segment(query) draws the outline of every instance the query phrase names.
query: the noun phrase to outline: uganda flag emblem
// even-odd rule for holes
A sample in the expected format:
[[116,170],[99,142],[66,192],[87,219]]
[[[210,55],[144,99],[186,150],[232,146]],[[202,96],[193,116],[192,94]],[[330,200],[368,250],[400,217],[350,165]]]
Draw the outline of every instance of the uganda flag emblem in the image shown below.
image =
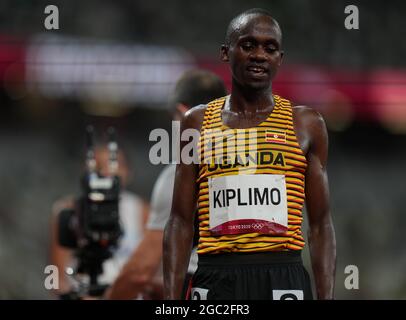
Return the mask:
[[265,141],[268,142],[280,144],[286,144],[286,132],[284,131],[266,130],[265,137]]

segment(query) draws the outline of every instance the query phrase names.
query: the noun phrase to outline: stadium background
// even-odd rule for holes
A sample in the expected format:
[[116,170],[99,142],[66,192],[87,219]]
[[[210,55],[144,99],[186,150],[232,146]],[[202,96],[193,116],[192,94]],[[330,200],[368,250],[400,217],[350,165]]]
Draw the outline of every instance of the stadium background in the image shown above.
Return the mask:
[[[0,191],[0,299],[47,299],[51,297],[44,287],[44,269],[48,262],[50,204],[63,195],[78,193],[80,172],[83,164],[84,129],[86,124],[93,123],[100,133],[110,124],[118,129],[120,141],[129,154],[133,171],[130,188],[149,200],[153,183],[162,168],[148,163],[148,152],[153,143],[148,140],[149,132],[155,128],[171,129],[166,101],[175,81],[184,70],[195,67],[206,68],[215,71],[230,85],[227,66],[219,62],[218,55],[227,24],[233,16],[248,8],[262,7],[270,10],[280,23],[284,34],[285,60],[274,87],[275,92],[293,100],[314,107],[324,115],[329,127],[330,141],[329,173],[332,211],[336,230],[338,263],[337,268],[336,297],[340,299],[406,299],[406,252],[403,246],[403,233],[406,228],[406,217],[404,209],[406,169],[406,71],[405,66],[406,44],[400,33],[406,29],[405,2],[359,1],[249,1],[144,1],[52,1],[59,9],[59,30],[47,31],[44,27],[46,2],[2,0],[0,4]],[[347,30],[344,26],[344,7],[350,4],[358,5],[360,15],[360,30]],[[360,273],[360,290],[346,290],[344,284],[346,265],[357,265]],[[309,267],[308,251],[304,251],[305,261]]]

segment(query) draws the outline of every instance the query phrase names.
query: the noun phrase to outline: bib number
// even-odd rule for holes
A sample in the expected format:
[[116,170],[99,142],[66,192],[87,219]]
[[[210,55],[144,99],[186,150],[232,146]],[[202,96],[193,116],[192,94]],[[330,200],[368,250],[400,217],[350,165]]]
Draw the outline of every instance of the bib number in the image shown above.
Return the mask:
[[288,223],[287,218],[287,200],[285,175],[255,174],[257,175],[236,175],[212,178],[208,179],[209,191],[209,204],[210,212],[209,217],[210,231],[214,234],[232,234],[249,233],[253,232],[266,234],[273,233],[277,234],[286,232]]

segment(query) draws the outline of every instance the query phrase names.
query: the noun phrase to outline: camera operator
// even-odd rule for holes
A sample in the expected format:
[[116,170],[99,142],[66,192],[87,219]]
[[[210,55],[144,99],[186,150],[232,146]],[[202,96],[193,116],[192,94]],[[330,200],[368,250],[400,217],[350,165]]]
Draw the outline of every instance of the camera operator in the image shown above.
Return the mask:
[[[139,246],[128,261],[111,287],[106,292],[105,299],[134,299],[140,292],[144,292],[148,287],[152,289],[153,294],[152,299],[163,299],[162,256],[162,249],[163,231],[170,214],[173,186],[175,175],[176,164],[173,163],[166,166],[158,178],[155,184],[151,200],[151,213],[148,223],[146,232]],[[216,98],[227,95],[225,86],[222,80],[216,75],[211,72],[197,69],[188,71],[179,79],[177,83],[169,104],[172,112],[173,120],[179,121],[188,110],[194,106],[202,103],[206,103]],[[194,252],[191,257],[188,272],[187,279],[191,277],[197,267],[197,254]],[[185,281],[184,295],[186,295],[188,281]]]
[[[117,175],[120,179],[121,189],[118,205],[119,217],[120,222],[123,233],[118,242],[118,246],[110,258],[104,261],[102,265],[103,272],[98,277],[98,282],[102,285],[108,285],[113,283],[123,265],[126,263],[132,252],[138,245],[143,236],[146,222],[148,218],[149,205],[145,202],[137,195],[125,189],[126,188],[129,176],[129,169],[126,158],[122,150],[119,149],[117,155],[118,168],[117,169]],[[59,271],[59,288],[55,293],[60,296],[72,292],[75,287],[75,282],[72,276],[66,274],[66,269],[70,267],[75,270],[79,260],[75,256],[75,250],[62,246],[59,241],[58,228],[59,219],[63,210],[74,209],[76,199],[72,196],[68,196],[55,202],[52,208],[51,229],[50,263],[57,266]],[[99,146],[94,149],[94,155],[97,173],[105,177],[110,175],[109,166],[109,150],[105,147]]]

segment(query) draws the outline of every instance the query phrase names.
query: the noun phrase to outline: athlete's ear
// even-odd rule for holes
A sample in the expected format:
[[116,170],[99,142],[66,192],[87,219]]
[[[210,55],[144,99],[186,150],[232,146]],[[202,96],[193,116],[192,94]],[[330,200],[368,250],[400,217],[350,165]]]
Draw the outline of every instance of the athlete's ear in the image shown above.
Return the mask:
[[224,62],[229,62],[229,54],[228,56],[229,50],[229,46],[225,44],[224,43],[221,47],[220,54],[221,60]]
[[278,67],[280,67],[283,61],[284,52],[282,49],[280,52],[280,58],[278,63]]

